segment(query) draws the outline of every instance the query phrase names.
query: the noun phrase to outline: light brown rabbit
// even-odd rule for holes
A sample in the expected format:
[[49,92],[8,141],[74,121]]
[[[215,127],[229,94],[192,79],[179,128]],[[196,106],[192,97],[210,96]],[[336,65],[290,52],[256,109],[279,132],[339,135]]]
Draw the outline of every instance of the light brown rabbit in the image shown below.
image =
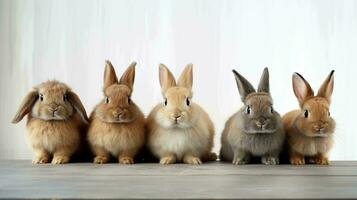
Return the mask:
[[91,114],[90,119],[90,123],[88,131],[88,140],[92,150],[95,155],[94,162],[100,164],[107,163],[109,160],[111,155],[117,158],[120,164],[134,164],[134,158],[144,145],[145,141],[145,121],[143,113],[131,99],[135,75],[135,69],[136,63],[133,62],[118,81],[113,65],[107,60],[104,75],[104,97]]
[[68,163],[71,157],[80,146],[81,134],[88,120],[86,112],[78,96],[65,84],[57,81],[48,81],[38,85],[30,92],[26,96],[23,101],[12,122],[13,123],[18,123],[26,115],[28,115],[27,126],[27,136],[30,144],[35,153],[32,163],[36,164],[49,163],[52,157],[52,164],[59,164]]
[[148,147],[155,156],[160,159],[160,164],[171,164],[177,162],[182,162],[190,164],[200,164],[204,161],[216,160],[217,156],[211,152],[213,145],[214,129],[213,124],[207,113],[198,105],[192,102],[192,84],[193,80],[192,68],[192,64],[187,65],[180,77],[177,84],[174,77],[167,67],[162,64],[159,67],[159,75],[164,101],[153,108],[149,115],[147,120],[148,132]]
[[291,164],[298,165],[302,165],[308,162],[324,165],[329,164],[328,155],[327,155],[333,144],[333,135],[335,128],[335,121],[330,115],[329,108],[334,85],[334,71],[331,72],[320,88],[317,95],[314,97],[314,93],[309,84],[300,74],[296,73],[293,74],[292,79],[294,93],[298,100],[300,105],[300,110],[294,110],[284,115],[283,122],[287,135],[287,141],[289,149],[290,159]]

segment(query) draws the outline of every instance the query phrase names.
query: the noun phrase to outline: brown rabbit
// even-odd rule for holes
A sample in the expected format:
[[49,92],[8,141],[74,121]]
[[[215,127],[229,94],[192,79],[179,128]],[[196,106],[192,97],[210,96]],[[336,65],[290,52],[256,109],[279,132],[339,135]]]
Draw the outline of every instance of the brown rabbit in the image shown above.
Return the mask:
[[[330,115],[329,108],[334,85],[334,71],[331,72],[320,88],[317,95],[314,97],[314,93],[309,84],[300,74],[296,73],[293,74],[292,79],[294,93],[298,100],[300,105],[300,110],[294,110],[284,115],[283,120],[284,127],[286,131],[291,164],[298,165],[302,165],[308,162],[325,165],[329,164],[328,155],[327,155],[333,144],[333,135],[335,128],[335,121]],[[304,159],[308,157],[308,161]]]
[[134,164],[134,158],[145,143],[145,121],[143,113],[141,111],[131,99],[135,75],[135,61],[130,65],[119,80],[112,65],[108,60],[106,64],[104,76],[104,98],[95,108],[90,117],[90,123],[88,131],[88,140],[92,150],[95,155],[94,162],[100,164],[107,163],[111,155],[118,158],[119,163],[124,164]]
[[78,96],[65,84],[57,81],[47,81],[35,87],[31,92],[27,94],[15,116],[12,123],[18,123],[26,115],[28,115],[27,126],[27,133],[28,140],[35,153],[32,163],[36,164],[49,163],[52,157],[52,164],[59,164],[68,163],[71,156],[79,149],[81,137],[81,132],[88,120],[86,112]]

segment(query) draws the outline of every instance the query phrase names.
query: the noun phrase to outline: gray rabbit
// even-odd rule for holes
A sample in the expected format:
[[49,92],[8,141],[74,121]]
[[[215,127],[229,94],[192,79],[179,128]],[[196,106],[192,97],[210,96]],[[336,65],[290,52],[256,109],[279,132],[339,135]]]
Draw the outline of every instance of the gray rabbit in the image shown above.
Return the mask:
[[222,134],[221,141],[222,145],[220,153],[220,159],[224,161],[230,161],[236,165],[246,164],[250,162],[252,156],[257,157],[261,157],[261,161],[263,164],[272,165],[279,164],[279,155],[282,149],[285,137],[285,135],[280,115],[273,108],[273,103],[269,89],[269,73],[268,68],[265,68],[261,77],[257,92],[251,84],[244,77],[234,70],[233,71],[241,98],[244,105],[241,109],[228,119]]

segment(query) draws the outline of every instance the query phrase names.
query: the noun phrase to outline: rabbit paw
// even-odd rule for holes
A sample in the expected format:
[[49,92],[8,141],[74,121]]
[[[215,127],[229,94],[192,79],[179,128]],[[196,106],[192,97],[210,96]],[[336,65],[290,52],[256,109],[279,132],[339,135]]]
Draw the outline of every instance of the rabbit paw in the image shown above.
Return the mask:
[[103,164],[107,163],[109,159],[107,158],[109,157],[101,156],[96,156],[94,159],[93,163],[98,164]]
[[328,158],[324,157],[315,157],[313,160],[315,164],[320,165],[329,165],[329,161]]
[[278,165],[279,163],[279,158],[275,157],[262,157],[261,162],[266,165]]
[[122,164],[134,164],[134,162],[133,158],[129,157],[121,157],[123,158],[119,158],[119,163]]
[[189,157],[185,159],[184,158],[184,163],[196,165],[198,165],[202,164],[202,162],[200,158],[192,156]]
[[249,159],[245,158],[241,158],[237,157],[239,158],[234,158],[232,162],[234,165],[241,165],[248,164],[249,163]]
[[290,159],[291,164],[296,165],[304,165],[305,164],[305,160],[304,157],[294,157]]
[[67,156],[54,156],[54,158],[52,160],[52,164],[64,164],[69,162],[69,157]]
[[175,158],[171,156],[166,156],[168,157],[164,157],[160,159],[160,164],[165,164],[163,165],[172,164],[176,162]]
[[50,159],[47,157],[37,157],[33,159],[32,162],[34,164],[42,164],[49,163]]

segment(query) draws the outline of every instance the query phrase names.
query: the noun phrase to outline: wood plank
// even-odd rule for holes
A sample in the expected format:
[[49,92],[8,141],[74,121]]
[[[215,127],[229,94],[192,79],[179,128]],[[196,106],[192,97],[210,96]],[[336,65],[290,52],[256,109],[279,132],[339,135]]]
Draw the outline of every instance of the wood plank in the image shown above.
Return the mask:
[[291,198],[295,199],[306,198],[357,198],[357,162],[335,162],[330,166],[315,166],[311,165],[300,167],[287,165],[273,166],[256,165],[236,166],[218,162],[197,166],[180,164],[165,166],[154,164],[141,164],[126,166],[116,164],[96,165],[88,163],[80,163],[64,165],[33,165],[28,161],[0,161],[0,198],[124,198],[197,198],[201,199],[214,198]]

